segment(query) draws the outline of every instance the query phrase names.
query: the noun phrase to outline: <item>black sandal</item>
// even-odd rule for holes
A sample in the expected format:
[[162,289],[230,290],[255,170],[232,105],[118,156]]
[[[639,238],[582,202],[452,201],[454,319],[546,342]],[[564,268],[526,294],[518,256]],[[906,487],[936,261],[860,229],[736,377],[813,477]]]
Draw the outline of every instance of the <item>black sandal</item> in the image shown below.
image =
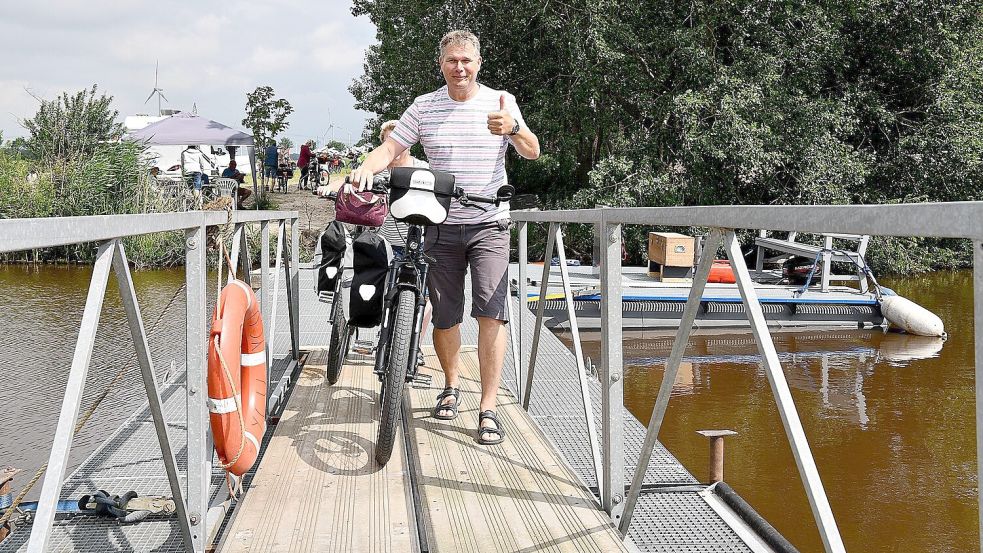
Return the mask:
[[[482,445],[493,445],[501,443],[504,439],[505,435],[495,411],[491,410],[484,410],[479,415],[479,419],[477,439],[478,443]],[[490,419],[494,422],[495,426],[482,427],[482,422],[486,419]],[[498,437],[490,439],[484,439],[482,435],[493,434]]]
[[[447,386],[436,398],[437,403],[432,412],[432,416],[439,420],[453,420],[459,415],[460,393],[459,388]],[[451,396],[455,400],[451,403],[444,404],[442,400]],[[452,415],[442,415],[438,413],[442,411],[451,411]]]

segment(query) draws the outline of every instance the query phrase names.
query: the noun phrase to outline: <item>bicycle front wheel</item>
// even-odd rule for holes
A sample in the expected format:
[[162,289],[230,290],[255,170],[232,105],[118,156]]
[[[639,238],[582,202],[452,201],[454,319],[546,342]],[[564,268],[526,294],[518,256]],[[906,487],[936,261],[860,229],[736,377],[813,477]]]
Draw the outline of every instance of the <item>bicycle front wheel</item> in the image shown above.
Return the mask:
[[392,342],[390,352],[384,370],[382,389],[380,424],[375,455],[378,464],[385,465],[391,456],[400,419],[400,410],[407,373],[416,299],[415,295],[410,289],[398,292],[395,317],[393,317],[390,335]]

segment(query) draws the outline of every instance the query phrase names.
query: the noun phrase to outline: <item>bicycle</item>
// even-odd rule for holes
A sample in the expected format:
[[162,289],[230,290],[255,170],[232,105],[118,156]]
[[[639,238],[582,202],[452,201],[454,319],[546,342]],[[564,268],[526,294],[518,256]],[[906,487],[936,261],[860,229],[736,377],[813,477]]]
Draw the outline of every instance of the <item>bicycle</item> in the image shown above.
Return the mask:
[[[468,193],[454,184],[454,176],[448,173],[418,168],[398,167],[391,170],[390,179],[375,177],[373,188],[388,188],[390,196],[390,214],[397,220],[408,224],[405,249],[402,257],[391,262],[387,275],[382,321],[375,350],[376,356],[373,370],[381,384],[380,400],[381,410],[375,457],[379,465],[385,465],[391,457],[401,414],[400,410],[405,384],[416,379],[418,367],[416,363],[426,301],[426,284],[430,264],[436,262],[424,252],[424,239],[427,229],[445,221],[452,199],[464,206],[484,209],[475,204],[499,204],[513,197],[514,189],[511,185],[501,186],[494,198]],[[337,352],[341,361],[345,359],[351,336],[349,329],[340,333]]]

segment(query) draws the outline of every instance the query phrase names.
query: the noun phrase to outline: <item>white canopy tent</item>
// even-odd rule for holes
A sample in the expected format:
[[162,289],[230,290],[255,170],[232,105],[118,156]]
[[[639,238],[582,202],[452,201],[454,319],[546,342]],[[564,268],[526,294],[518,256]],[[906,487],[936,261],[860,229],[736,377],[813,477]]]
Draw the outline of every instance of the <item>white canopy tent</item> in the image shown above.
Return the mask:
[[223,145],[227,147],[247,147],[253,184],[253,197],[258,198],[255,148],[253,136],[204,117],[182,112],[130,133],[127,138],[133,141],[156,145]]

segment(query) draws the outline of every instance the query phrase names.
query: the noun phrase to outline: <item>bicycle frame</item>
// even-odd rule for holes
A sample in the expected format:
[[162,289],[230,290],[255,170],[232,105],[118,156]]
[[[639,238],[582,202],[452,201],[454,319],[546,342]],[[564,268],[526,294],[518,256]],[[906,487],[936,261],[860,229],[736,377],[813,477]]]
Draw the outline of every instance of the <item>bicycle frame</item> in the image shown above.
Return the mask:
[[406,245],[403,256],[400,260],[394,259],[388,272],[384,305],[384,315],[378,341],[379,347],[376,353],[374,371],[381,381],[385,375],[385,369],[390,353],[391,342],[389,338],[391,322],[394,318],[395,298],[401,290],[412,290],[416,298],[413,329],[411,337],[406,380],[411,381],[417,375],[417,353],[422,332],[424,309],[426,302],[425,288],[429,267],[424,253],[423,242],[426,227],[419,225],[410,225],[406,238]]

